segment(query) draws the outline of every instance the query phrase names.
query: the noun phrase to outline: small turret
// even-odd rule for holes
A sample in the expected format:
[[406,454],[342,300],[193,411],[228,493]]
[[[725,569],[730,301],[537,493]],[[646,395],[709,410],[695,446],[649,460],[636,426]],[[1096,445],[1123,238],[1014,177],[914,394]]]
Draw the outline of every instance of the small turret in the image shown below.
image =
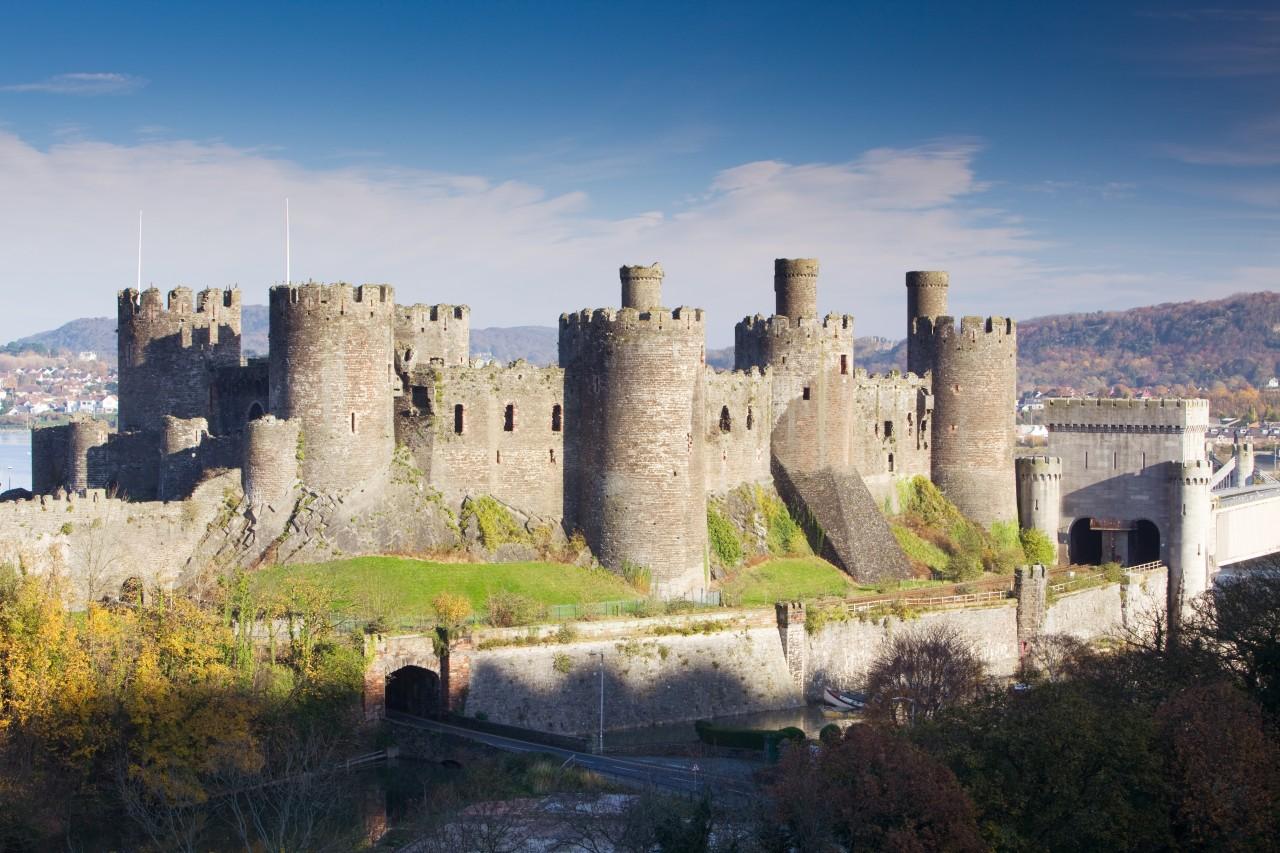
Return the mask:
[[1170,541],[1168,550],[1169,582],[1169,606],[1171,618],[1209,587],[1209,537],[1213,527],[1210,485],[1213,471],[1205,460],[1171,463],[1170,485],[1171,517]]
[[931,335],[918,333],[916,321],[926,318],[932,320],[948,314],[949,274],[945,271],[910,271],[906,273],[908,334],[908,371],[921,375],[932,369],[934,356]]
[[804,318],[814,318],[818,317],[817,298],[817,281],[819,266],[818,259],[775,259],[774,285],[776,300],[776,314],[787,317],[794,321]]
[[1016,461],[1018,511],[1020,526],[1024,529],[1037,529],[1044,533],[1055,546],[1055,557],[1058,544],[1061,513],[1061,483],[1063,466],[1061,458],[1047,456],[1020,457]]
[[638,265],[621,267],[619,271],[621,286],[621,307],[626,308],[633,308],[640,311],[648,311],[662,307],[662,283],[664,276],[664,271],[660,263],[654,263],[648,266]]
[[1251,486],[1255,469],[1255,454],[1252,442],[1247,438],[1237,434],[1234,444],[1234,455],[1237,464],[1233,473],[1233,485],[1237,487]]

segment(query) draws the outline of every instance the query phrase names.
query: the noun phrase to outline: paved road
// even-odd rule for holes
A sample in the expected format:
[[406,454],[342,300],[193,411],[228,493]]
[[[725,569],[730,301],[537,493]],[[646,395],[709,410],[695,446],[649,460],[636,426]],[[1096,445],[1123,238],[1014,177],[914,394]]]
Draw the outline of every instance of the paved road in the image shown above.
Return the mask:
[[749,765],[743,761],[742,772],[726,776],[724,762],[717,762],[717,773],[710,773],[673,759],[663,758],[621,758],[598,755],[535,743],[450,725],[436,721],[389,711],[386,716],[390,722],[467,739],[506,751],[545,754],[555,756],[580,767],[635,787],[654,787],[684,795],[694,795],[707,790],[718,799],[749,799],[755,796],[755,788],[749,777]]

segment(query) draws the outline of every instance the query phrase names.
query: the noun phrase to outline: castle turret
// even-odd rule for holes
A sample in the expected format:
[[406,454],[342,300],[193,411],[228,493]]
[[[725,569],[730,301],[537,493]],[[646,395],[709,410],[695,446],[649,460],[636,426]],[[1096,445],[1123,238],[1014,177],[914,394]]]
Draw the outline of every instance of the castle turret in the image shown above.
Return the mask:
[[383,285],[309,284],[300,286],[275,286],[270,291],[270,410],[279,419],[297,419],[301,432],[301,476],[306,485],[324,492],[351,489],[382,474],[388,467],[394,447],[392,394],[396,385],[392,356],[394,301],[392,287]]
[[1014,467],[1016,383],[1016,325],[1010,318],[963,317],[958,328],[953,317],[942,316],[931,322],[927,317],[917,321],[920,332],[930,334],[934,355],[933,387],[934,399],[932,458],[932,480],[965,515],[987,526],[998,521],[1014,521],[1018,519]]
[[1180,613],[1182,608],[1208,588],[1210,540],[1213,529],[1210,483],[1212,479],[1212,469],[1205,460],[1171,463],[1171,505],[1168,555],[1169,579],[1169,610],[1171,614]]
[[278,509],[285,509],[293,485],[297,479],[299,464],[299,424],[295,421],[283,421],[269,415],[249,422],[246,428],[243,459],[241,470],[242,485],[246,500],[252,508],[271,505]]
[[139,430],[160,433],[166,414],[181,418],[210,417],[210,379],[215,370],[240,365],[241,301],[239,290],[206,289],[194,301],[191,289],[180,286],[169,293],[167,306],[155,287],[142,292],[131,289],[118,292],[119,420],[120,431]]
[[66,424],[35,428],[31,434],[32,478],[32,491],[36,494],[51,494],[61,489],[71,492],[77,492],[98,486],[91,473],[91,457],[94,450],[108,442],[109,431],[106,422],[78,417]]
[[1236,467],[1232,474],[1234,487],[1245,487],[1251,485],[1255,469],[1255,456],[1253,444],[1250,440],[1237,434],[1234,444],[1234,455],[1236,462]]
[[1059,533],[1061,514],[1061,496],[1062,462],[1060,457],[1034,456],[1017,458],[1016,463],[1018,511],[1020,526],[1024,529],[1037,529],[1044,533],[1055,546],[1055,558],[1059,544]]
[[619,271],[621,284],[621,304],[623,308],[633,308],[640,311],[648,311],[662,307],[662,283],[664,272],[660,262],[647,266],[622,266]]
[[580,529],[600,561],[614,572],[643,567],[651,573],[655,592],[664,597],[680,597],[705,587],[706,532],[704,363],[705,328],[702,310],[684,307],[673,310],[599,309],[560,316],[560,362],[565,371],[565,525]]
[[818,259],[775,259],[774,285],[776,301],[776,315],[784,316],[794,320],[817,317],[817,279],[819,268]]
[[947,302],[949,282],[949,274],[945,271],[910,271],[906,273],[907,301],[908,370],[921,376],[933,368],[933,338],[923,329],[917,330],[917,321],[925,318],[932,320],[948,314]]

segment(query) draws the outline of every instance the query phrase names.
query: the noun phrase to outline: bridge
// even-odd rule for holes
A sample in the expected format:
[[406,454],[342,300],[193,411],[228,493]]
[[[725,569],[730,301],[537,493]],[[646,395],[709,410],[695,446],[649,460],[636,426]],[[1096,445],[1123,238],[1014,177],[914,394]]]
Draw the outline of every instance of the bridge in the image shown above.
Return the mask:
[[1219,569],[1248,560],[1280,552],[1280,484],[1272,481],[1244,487],[1213,489],[1213,517],[1215,536],[1215,561]]

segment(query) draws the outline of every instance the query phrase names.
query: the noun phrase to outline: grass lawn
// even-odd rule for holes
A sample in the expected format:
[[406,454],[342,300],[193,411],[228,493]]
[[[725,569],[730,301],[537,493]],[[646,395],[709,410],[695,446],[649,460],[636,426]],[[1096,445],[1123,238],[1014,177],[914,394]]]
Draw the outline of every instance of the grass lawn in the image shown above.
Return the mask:
[[431,599],[443,590],[467,596],[476,612],[483,611],[489,594],[498,591],[516,592],[543,604],[577,604],[604,601],[637,599],[643,597],[622,579],[605,571],[584,569],[573,565],[541,562],[484,564],[438,563],[406,558],[373,556],[307,565],[275,566],[253,574],[254,591],[260,595],[282,590],[292,578],[329,584],[342,604],[350,604],[356,612],[378,612],[391,616],[415,616],[431,614]]
[[848,596],[863,590],[842,571],[830,563],[816,556],[772,559],[750,567],[740,569],[722,584],[721,588],[728,601],[745,606],[769,605],[779,601],[835,596]]

